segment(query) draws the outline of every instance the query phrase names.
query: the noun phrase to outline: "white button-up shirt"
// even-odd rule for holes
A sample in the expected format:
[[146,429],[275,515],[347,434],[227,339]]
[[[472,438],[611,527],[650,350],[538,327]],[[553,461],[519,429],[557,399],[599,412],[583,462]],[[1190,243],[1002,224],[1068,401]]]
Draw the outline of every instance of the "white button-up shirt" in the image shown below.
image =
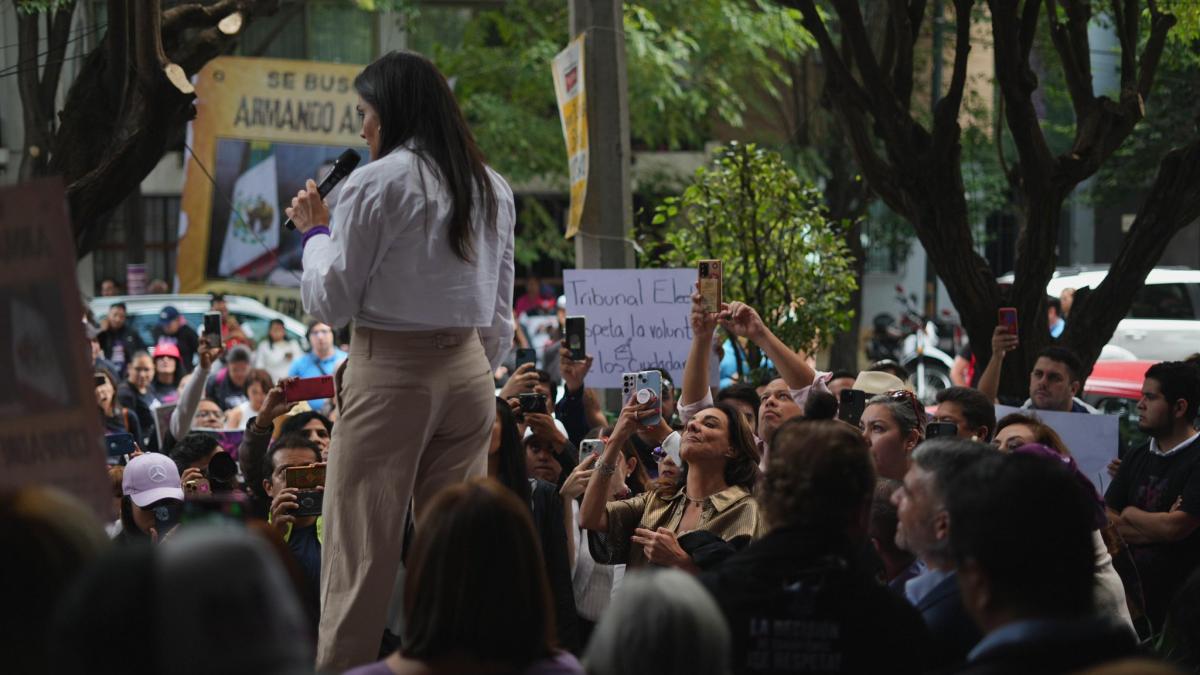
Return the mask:
[[357,170],[344,180],[331,216],[331,237],[317,235],[308,241],[303,252],[302,299],[306,312],[334,327],[344,326],[352,319],[360,326],[391,331],[432,330],[442,328],[478,328],[488,358],[494,370],[511,347],[513,334],[511,305],[513,285],[515,208],[511,189],[500,175],[489,169],[498,205],[494,224],[488,222],[480,199],[476,199],[471,221],[472,263],[463,262],[452,250],[449,240],[450,193],[443,186],[435,163],[421,160],[409,147],[400,147]]

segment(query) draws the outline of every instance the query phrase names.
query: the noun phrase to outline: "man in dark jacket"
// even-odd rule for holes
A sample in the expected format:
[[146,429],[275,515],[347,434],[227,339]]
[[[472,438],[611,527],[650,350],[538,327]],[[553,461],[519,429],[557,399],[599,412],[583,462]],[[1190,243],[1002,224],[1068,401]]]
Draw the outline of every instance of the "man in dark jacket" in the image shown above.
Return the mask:
[[194,366],[194,360],[199,348],[199,337],[195,330],[186,324],[180,312],[173,306],[164,306],[159,315],[158,324],[151,332],[156,345],[166,342],[176,345],[179,351],[183,366],[186,372],[191,372]]
[[127,323],[127,309],[125,303],[117,302],[110,306],[106,316],[102,321],[98,339],[105,358],[117,367],[119,379],[123,380],[126,375],[128,363],[130,363],[134,354],[148,349],[134,327]]
[[776,430],[768,470],[761,488],[760,505],[773,529],[759,540],[700,577],[727,617],[733,638],[733,673],[888,673],[892,675],[923,672],[930,641],[920,616],[910,605],[874,580],[862,563],[876,476],[862,435],[845,423],[826,420],[808,421],[794,417]]
[[945,488],[975,462],[996,451],[983,444],[951,437],[929,440],[917,447],[901,487],[893,494],[893,503],[897,504],[898,522],[895,541],[899,547],[916,555],[925,569],[906,583],[904,594],[922,616],[933,637],[932,666],[945,667],[961,664],[981,636],[962,606],[953,558],[949,550],[950,523],[944,502]]
[[1009,673],[1040,675],[1076,672],[1136,655],[1136,640],[1126,626],[1093,614],[1095,555],[1093,537],[1095,506],[1087,500],[1074,478],[1057,460],[1023,454],[1003,455],[997,453],[979,460],[948,487],[946,502],[952,527],[950,537],[965,608],[986,635],[969,653],[967,666],[960,672],[978,675]]

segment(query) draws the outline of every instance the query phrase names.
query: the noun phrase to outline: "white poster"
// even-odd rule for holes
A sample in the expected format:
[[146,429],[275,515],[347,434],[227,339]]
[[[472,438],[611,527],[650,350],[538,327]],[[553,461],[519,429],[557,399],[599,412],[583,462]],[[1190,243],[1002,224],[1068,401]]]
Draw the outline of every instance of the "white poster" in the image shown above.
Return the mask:
[[240,175],[235,184],[231,211],[220,259],[218,271],[222,276],[229,276],[279,247],[280,214],[276,207],[277,195],[276,160],[273,154]]
[[[623,373],[663,367],[677,386],[681,386],[684,364],[689,352],[693,335],[688,318],[697,274],[696,269],[564,269],[564,280],[567,315],[586,317],[586,350],[595,360],[587,379],[588,387],[621,388]],[[710,384],[716,385],[719,359],[713,354],[710,365]]]
[[1011,413],[1032,414],[1057,432],[1064,442],[1082,471],[1102,494],[1110,481],[1106,468],[1109,462],[1118,456],[1119,442],[1118,416],[1022,409],[1001,405],[996,405],[997,421]]

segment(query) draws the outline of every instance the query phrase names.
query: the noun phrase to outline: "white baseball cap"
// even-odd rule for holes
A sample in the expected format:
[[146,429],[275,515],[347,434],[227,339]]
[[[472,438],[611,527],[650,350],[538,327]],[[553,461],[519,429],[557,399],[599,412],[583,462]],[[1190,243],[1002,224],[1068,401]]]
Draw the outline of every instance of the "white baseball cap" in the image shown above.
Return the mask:
[[129,461],[124,471],[122,483],[122,491],[124,495],[129,496],[134,504],[144,508],[162,499],[169,498],[184,501],[179,471],[173,461],[161,453],[149,453],[135,457]]

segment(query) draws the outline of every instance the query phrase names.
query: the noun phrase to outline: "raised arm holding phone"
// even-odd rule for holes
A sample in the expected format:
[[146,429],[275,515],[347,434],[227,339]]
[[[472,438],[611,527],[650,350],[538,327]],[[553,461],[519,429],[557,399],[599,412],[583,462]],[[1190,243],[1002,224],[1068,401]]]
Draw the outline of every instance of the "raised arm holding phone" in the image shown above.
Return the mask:
[[324,498],[325,544],[322,549],[321,615],[317,669],[337,672],[375,659],[402,552],[405,515],[412,496],[418,529],[434,494],[447,485],[484,474],[495,408],[492,374],[512,343],[513,244],[515,213],[511,190],[501,176],[487,167],[445,78],[429,60],[412,52],[390,52],[365,68],[353,82],[360,97],[358,109],[371,160],[345,179],[332,216],[311,179],[286,211],[304,238],[302,297],[306,312],[335,328],[356,322],[349,357],[334,376],[339,419],[333,434]]

